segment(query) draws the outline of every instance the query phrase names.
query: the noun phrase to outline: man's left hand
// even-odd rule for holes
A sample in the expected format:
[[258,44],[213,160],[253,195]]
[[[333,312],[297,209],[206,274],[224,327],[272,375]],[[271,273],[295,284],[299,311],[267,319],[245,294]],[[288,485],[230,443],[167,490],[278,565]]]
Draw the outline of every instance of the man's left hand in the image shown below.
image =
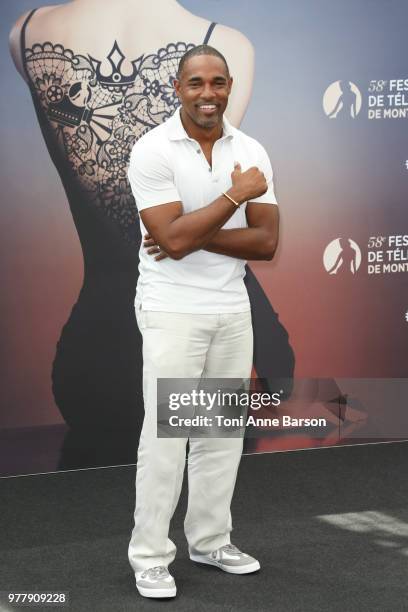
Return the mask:
[[156,255],[155,260],[159,261],[168,257],[168,254],[163,250],[160,247],[149,234],[145,234],[144,239],[143,245],[147,250],[148,255]]

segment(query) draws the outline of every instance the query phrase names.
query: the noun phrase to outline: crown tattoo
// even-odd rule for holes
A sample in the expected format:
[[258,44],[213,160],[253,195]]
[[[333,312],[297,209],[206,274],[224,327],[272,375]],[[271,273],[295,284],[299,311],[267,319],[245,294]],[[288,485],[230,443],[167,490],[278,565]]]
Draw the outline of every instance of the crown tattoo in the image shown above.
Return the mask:
[[89,58],[95,71],[96,78],[100,85],[107,88],[111,91],[124,91],[135,81],[143,56],[135,60],[131,61],[132,67],[132,72],[129,76],[122,73],[121,68],[125,56],[120,49],[116,40],[107,58],[111,65],[112,69],[110,74],[102,74],[100,69],[102,62],[89,55]]

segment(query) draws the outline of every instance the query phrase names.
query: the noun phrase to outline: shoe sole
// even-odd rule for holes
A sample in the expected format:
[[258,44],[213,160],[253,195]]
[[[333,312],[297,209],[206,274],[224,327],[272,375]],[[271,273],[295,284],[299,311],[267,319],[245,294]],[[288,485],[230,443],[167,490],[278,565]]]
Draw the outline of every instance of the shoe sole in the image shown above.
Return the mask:
[[175,587],[164,589],[152,589],[145,587],[143,587],[136,585],[138,591],[142,596],[150,598],[168,598],[175,597],[177,592],[177,588]]
[[195,562],[215,566],[225,572],[235,574],[245,574],[252,573],[260,569],[260,565],[259,561],[254,561],[254,562],[244,566],[227,566],[223,564],[216,560],[211,560],[204,556],[196,555],[190,555],[190,559]]

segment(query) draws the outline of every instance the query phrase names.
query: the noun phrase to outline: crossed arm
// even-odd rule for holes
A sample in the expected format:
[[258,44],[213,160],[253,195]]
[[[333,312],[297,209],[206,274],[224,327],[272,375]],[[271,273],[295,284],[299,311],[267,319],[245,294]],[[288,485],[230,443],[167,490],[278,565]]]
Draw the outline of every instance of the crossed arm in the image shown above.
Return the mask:
[[[182,256],[200,248],[208,251],[246,260],[272,260],[277,247],[279,232],[279,213],[278,206],[271,204],[254,203],[248,202],[246,209],[246,215],[248,227],[233,229],[221,229],[218,223],[218,227],[209,232],[205,232],[205,226],[202,225],[206,217],[206,209],[212,207],[214,203],[200,210],[204,213],[198,221],[199,225],[194,228],[194,223],[185,229],[186,231],[203,230],[199,247],[187,249]],[[150,213],[142,211],[141,216],[148,233],[144,238],[144,245],[149,255],[155,255],[155,260],[159,261],[172,255],[166,251],[166,246],[160,238],[162,232],[158,231],[159,224],[163,229],[163,219],[168,218],[164,209],[177,203],[170,204],[151,209]],[[184,217],[193,217],[201,211],[196,211]],[[159,255],[157,247],[160,243],[161,249]],[[173,252],[173,258],[178,259],[182,257],[174,256]]]
[[207,244],[204,248],[211,252],[217,253],[247,260],[272,260],[277,247],[279,231],[279,210],[277,205],[273,204],[248,203],[246,208],[247,228],[229,229],[220,229],[217,233]]

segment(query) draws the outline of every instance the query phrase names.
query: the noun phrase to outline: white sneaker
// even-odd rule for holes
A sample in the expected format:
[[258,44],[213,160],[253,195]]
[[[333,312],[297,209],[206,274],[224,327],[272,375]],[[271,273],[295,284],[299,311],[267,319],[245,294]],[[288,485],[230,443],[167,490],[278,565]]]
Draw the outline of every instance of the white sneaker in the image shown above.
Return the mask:
[[174,597],[176,594],[176,587],[174,579],[169,573],[167,568],[163,566],[156,566],[136,573],[136,586],[140,594],[145,597],[156,598],[165,598]]
[[254,558],[247,554],[240,551],[237,547],[232,544],[228,544],[221,547],[215,551],[206,555],[190,554],[190,559],[196,562],[217,566],[222,570],[229,573],[240,574],[245,574],[254,572],[260,569],[260,563]]

